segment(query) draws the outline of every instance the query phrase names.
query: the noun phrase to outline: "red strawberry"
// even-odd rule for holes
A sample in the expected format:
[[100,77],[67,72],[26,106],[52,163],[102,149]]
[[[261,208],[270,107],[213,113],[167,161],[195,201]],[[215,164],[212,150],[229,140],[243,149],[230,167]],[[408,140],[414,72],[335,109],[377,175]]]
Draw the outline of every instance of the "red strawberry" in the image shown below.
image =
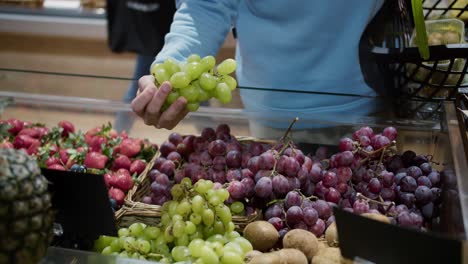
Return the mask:
[[41,138],[47,134],[48,134],[50,130],[48,129],[50,128],[44,127],[38,127],[35,129],[39,130],[40,136],[39,134],[39,138]]
[[96,136],[92,138],[91,139],[89,144],[90,150],[91,151],[100,152],[102,149],[102,144],[104,144],[104,146],[107,142],[107,139],[104,137],[100,136]]
[[14,135],[18,134],[23,128],[24,126],[24,122],[17,119],[12,119],[14,118],[7,120],[7,123],[12,127],[7,131],[10,133]]
[[113,170],[117,170],[121,168],[123,168],[127,170],[129,170],[131,166],[131,161],[127,156],[123,155],[119,155],[114,161]]
[[143,172],[146,167],[146,162],[143,160],[134,160],[130,167],[130,174],[133,175],[135,173],[139,174],[138,175]]
[[67,170],[61,165],[59,164],[53,164],[47,167],[48,169],[59,170],[63,171]]
[[69,155],[66,149],[61,149],[59,152],[60,159],[63,164],[67,164],[67,163],[69,159]]
[[137,155],[141,150],[141,144],[139,140],[128,138],[129,139],[124,139],[120,144],[120,153],[127,156],[127,157],[131,158]]
[[53,157],[49,157],[46,161],[46,166],[49,167],[52,165],[57,164],[59,164],[60,166],[61,160],[59,158],[52,156]]
[[87,151],[85,147],[84,147],[79,147],[76,149],[78,153],[88,152]]
[[37,127],[33,127],[31,128],[26,128],[22,130],[17,134],[20,135],[24,135],[28,136],[32,138],[36,138],[36,139],[40,138],[41,134],[41,130],[37,129]]
[[32,142],[32,144],[28,147],[27,151],[28,155],[34,155],[38,153],[39,152],[39,148],[41,145],[40,141],[36,139],[35,138]]
[[63,127],[62,136],[64,137],[66,137],[70,134],[68,133],[73,133],[75,132],[75,128],[73,124],[71,122],[63,120],[64,121],[60,121],[58,124],[62,129]]
[[89,146],[91,142],[91,140],[95,135],[101,131],[101,128],[99,127],[95,127],[97,128],[94,128],[86,132],[84,138],[85,136],[85,141]]
[[123,139],[127,139],[128,137],[128,135],[126,131],[125,130],[120,133],[120,137]]
[[100,153],[96,152],[91,152],[87,153],[84,161],[84,165],[89,168],[100,169],[104,169],[107,161],[108,161],[108,157]]
[[118,137],[118,134],[116,130],[112,129],[111,129],[109,133],[109,137],[112,139],[114,139]]
[[125,192],[129,190],[133,187],[133,180],[128,170],[123,169],[119,169],[115,174],[116,179],[115,186]]
[[17,136],[16,136],[13,142],[14,147],[18,149],[23,148],[29,148],[34,141],[37,141],[37,139],[35,139],[29,136],[25,135],[19,135]]
[[59,150],[58,146],[56,144],[52,144],[51,146],[50,144],[49,151],[49,155],[53,155],[57,153]]
[[114,174],[111,172],[107,173],[105,173],[103,177],[104,177],[104,181],[107,187],[107,188],[111,188],[110,187],[115,185],[115,179],[116,179]]
[[115,157],[117,157],[120,152],[120,145],[117,145],[119,146],[115,146],[113,149],[113,153],[112,156]]
[[108,196],[116,201],[118,205],[122,205],[124,203],[125,193],[121,190],[117,188],[110,188],[108,192]]
[[0,148],[4,148],[7,149],[7,148],[9,149],[14,148],[13,144],[11,142],[7,141],[2,141],[4,142],[0,143]]

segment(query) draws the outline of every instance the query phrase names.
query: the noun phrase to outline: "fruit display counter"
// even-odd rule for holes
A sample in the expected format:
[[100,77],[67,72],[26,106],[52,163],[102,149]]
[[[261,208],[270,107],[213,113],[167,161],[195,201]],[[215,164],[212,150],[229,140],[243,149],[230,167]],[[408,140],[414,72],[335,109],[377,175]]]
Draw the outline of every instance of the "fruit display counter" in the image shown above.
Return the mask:
[[[441,121],[394,119],[391,115],[367,116],[350,115],[333,118],[329,116],[298,113],[299,119],[295,121],[283,112],[271,112],[268,116],[238,107],[218,107],[201,105],[171,131],[148,126],[131,114],[130,105],[121,102],[88,98],[19,93],[12,91],[0,90],[2,148],[22,149],[38,161],[39,167],[67,171],[76,176],[99,174],[115,210],[117,233],[104,233],[93,238],[93,245],[87,248],[73,247],[66,249],[59,244],[49,247],[43,263],[64,263],[72,260],[81,263],[194,263],[353,263],[364,259],[379,263],[392,263],[392,259],[383,261],[377,256],[361,256],[339,249],[350,242],[340,240],[339,233],[347,228],[335,221],[334,211],[338,209],[379,221],[406,231],[428,234],[441,233],[456,241],[465,239],[465,227],[468,221],[465,197],[466,191],[467,164],[454,104],[447,101]],[[324,132],[336,127],[340,131],[340,138],[324,142],[298,140],[295,136],[296,126],[302,127],[320,123]],[[292,122],[291,129],[284,129],[283,137],[256,138],[248,123],[253,119],[268,122]],[[111,127],[119,114],[124,113],[135,122],[127,132],[116,131]],[[10,252],[0,251],[0,263],[9,257]],[[2,222],[15,222],[14,218],[2,218]],[[55,236],[59,236],[58,228],[54,227]],[[461,261],[461,254],[452,259]]]

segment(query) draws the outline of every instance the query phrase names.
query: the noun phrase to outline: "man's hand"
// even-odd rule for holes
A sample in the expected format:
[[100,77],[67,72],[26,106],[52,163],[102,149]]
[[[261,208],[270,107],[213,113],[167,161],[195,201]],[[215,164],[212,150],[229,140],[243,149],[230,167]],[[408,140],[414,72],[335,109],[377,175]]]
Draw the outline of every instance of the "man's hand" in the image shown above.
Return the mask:
[[186,108],[187,100],[183,97],[179,97],[166,111],[161,112],[164,103],[172,88],[171,84],[167,81],[160,85],[159,90],[154,83],[154,77],[151,75],[145,75],[138,80],[138,91],[137,95],[131,104],[133,110],[138,116],[142,117],[146,125],[152,125],[158,128],[172,129],[187,115],[188,111]]

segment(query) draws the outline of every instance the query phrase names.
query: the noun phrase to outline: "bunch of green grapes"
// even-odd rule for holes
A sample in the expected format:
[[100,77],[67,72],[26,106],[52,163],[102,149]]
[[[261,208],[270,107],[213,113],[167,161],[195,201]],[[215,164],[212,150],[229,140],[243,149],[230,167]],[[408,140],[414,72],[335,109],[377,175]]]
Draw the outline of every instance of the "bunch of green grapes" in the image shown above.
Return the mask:
[[121,257],[145,260],[157,260],[161,259],[161,256],[166,256],[170,257],[170,252],[169,248],[163,246],[159,246],[158,239],[162,237],[160,228],[153,226],[148,226],[142,223],[134,223],[127,228],[120,228],[118,231],[118,237],[106,236],[101,236],[95,241],[94,250],[105,255],[115,255]]
[[171,261],[177,262],[184,261],[190,261],[193,263],[214,263],[231,264],[244,263],[244,257],[246,253],[252,250],[252,246],[249,241],[242,237],[235,229],[230,208],[223,203],[229,198],[229,192],[225,189],[220,188],[215,190],[213,182],[208,180],[199,180],[193,187],[190,178],[184,178],[180,184],[174,185],[171,191],[174,200],[165,203],[162,207],[161,228],[166,246],[171,249]]
[[193,54],[188,57],[186,62],[178,63],[172,59],[168,59],[160,64],[154,64],[151,69],[151,73],[155,78],[155,82],[158,87],[165,81],[169,81],[174,89],[168,96],[162,109],[167,109],[175,100],[181,96],[185,97],[188,103],[186,107],[190,111],[197,111],[199,107],[199,103],[214,98],[218,99],[221,103],[226,104],[232,100],[232,96],[231,92],[237,87],[237,82],[230,74],[234,72],[236,68],[236,62],[232,59],[227,59],[221,62],[219,65],[215,66],[216,62],[214,56],[208,56],[201,58],[199,55]]

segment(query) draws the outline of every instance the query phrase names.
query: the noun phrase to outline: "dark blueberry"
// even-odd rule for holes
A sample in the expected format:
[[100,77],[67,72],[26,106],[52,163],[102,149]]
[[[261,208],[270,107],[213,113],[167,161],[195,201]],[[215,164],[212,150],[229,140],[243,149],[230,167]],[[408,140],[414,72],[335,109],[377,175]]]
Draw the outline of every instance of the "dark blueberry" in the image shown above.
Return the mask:
[[73,164],[71,168],[70,169],[71,172],[78,172],[78,168],[81,166],[78,164]]
[[117,203],[115,199],[110,198],[110,202],[111,206],[113,209],[117,208]]

